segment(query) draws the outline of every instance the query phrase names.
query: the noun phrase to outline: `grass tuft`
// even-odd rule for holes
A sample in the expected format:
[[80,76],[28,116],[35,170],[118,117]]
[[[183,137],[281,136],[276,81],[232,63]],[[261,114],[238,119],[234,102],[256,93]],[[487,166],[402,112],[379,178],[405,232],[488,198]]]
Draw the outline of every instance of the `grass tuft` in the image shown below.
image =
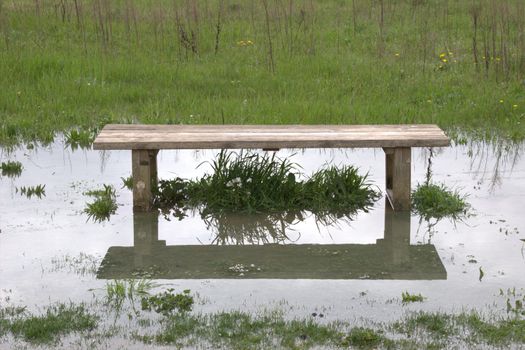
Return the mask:
[[45,190],[45,185],[38,185],[36,186],[30,186],[26,187],[24,186],[20,187],[20,188],[16,187],[16,192],[21,194],[21,196],[25,196],[29,199],[34,196],[38,197],[40,199],[44,196],[46,195]]
[[67,146],[71,147],[72,150],[81,149],[89,149],[95,139],[96,135],[95,131],[89,130],[73,129],[64,133],[66,147]]
[[23,167],[22,168],[22,163],[21,163],[17,161],[9,161],[5,162],[2,162],[0,166],[2,176],[15,177],[17,177],[21,175]]
[[68,305],[60,304],[59,305],[48,308],[45,314],[38,316],[30,316],[26,317],[18,316],[11,320],[5,325],[8,330],[16,336],[20,336],[25,340],[32,343],[50,343],[55,342],[60,335],[68,334],[74,332],[84,332],[96,329],[98,318],[87,311],[83,305],[76,306],[72,304]]
[[184,290],[183,293],[173,294],[174,289],[169,288],[167,291],[151,296],[146,296],[142,297],[141,302],[142,310],[146,310],[150,311],[153,310],[158,313],[168,316],[177,313],[183,313],[191,311],[194,303],[194,299],[190,294],[190,290]]
[[88,214],[88,220],[92,219],[96,222],[101,222],[107,220],[109,221],[111,215],[115,213],[118,208],[116,201],[116,192],[114,188],[110,185],[104,185],[103,189],[97,190],[93,190],[85,192],[84,194],[90,196],[95,197],[94,201],[86,204],[86,208],[84,209],[84,213]]
[[133,177],[131,176],[127,176],[129,177],[121,177],[121,179],[123,184],[121,188],[125,188],[129,190],[133,190]]
[[408,292],[403,292],[402,295],[402,303],[404,304],[416,302],[422,302],[424,301],[424,297],[420,294],[411,294]]
[[356,327],[351,330],[347,336],[343,338],[341,345],[346,347],[350,346],[360,348],[375,348],[379,346],[386,338],[375,330],[368,328]]
[[417,188],[412,193],[412,205],[413,211],[422,217],[426,220],[435,219],[439,220],[446,217],[455,220],[462,219],[467,213],[471,206],[467,203],[465,195],[460,194],[458,190],[451,190],[444,184],[435,184],[429,183],[427,184],[418,184]]

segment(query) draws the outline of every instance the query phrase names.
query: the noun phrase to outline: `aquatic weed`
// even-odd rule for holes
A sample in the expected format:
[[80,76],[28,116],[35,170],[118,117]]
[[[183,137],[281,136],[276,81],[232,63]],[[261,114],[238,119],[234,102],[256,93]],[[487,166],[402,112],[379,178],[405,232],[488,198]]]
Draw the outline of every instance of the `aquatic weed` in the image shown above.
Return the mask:
[[91,190],[84,193],[84,194],[90,196],[95,197],[94,201],[86,204],[86,208],[84,209],[84,213],[88,214],[88,220],[92,219],[96,222],[101,222],[107,220],[109,220],[111,215],[115,213],[118,208],[116,201],[116,191],[112,186],[108,185],[104,185],[103,189],[97,190]]
[[133,310],[137,313],[135,307],[135,300],[138,298],[142,298],[149,295],[150,290],[157,286],[154,282],[146,279],[134,280],[133,278],[128,280],[114,280],[106,283],[105,292],[106,290],[106,303],[118,312],[122,309],[124,302],[128,299],[129,304]]
[[155,295],[142,297],[141,302],[142,310],[154,311],[168,317],[174,313],[183,313],[191,311],[194,303],[194,298],[190,294],[190,290],[185,290],[181,293],[173,294],[174,288],[169,288],[168,290]]
[[424,301],[424,297],[420,294],[410,294],[407,290],[406,292],[402,292],[402,303],[404,304],[416,302],[422,302]]

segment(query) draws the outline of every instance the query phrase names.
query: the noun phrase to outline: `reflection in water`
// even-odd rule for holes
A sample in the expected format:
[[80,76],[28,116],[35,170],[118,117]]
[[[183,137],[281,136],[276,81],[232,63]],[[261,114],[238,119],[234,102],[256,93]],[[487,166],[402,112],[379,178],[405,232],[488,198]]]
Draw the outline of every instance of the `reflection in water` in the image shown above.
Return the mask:
[[[410,212],[393,212],[387,204],[385,211],[385,230],[383,239],[378,239],[376,244],[279,244],[227,245],[231,241],[218,238],[214,245],[187,245],[167,246],[165,241],[158,240],[158,214],[134,214],[134,247],[110,247],[97,273],[97,278],[106,279],[139,278],[144,277],[166,279],[254,278],[322,279],[446,279],[446,272],[434,246],[430,244],[418,245],[410,245]],[[237,217],[223,223],[223,229],[235,230],[236,235],[240,235],[247,225],[255,225],[257,221],[249,217]],[[283,243],[286,239],[282,231],[263,241],[273,240]],[[264,228],[259,233],[266,232]]]
[[214,232],[215,237],[212,242],[213,244],[224,245],[228,244],[230,245],[282,243],[294,243],[301,237],[301,233],[290,227],[305,220],[310,216],[314,218],[316,225],[325,227],[334,226],[338,226],[344,223],[349,224],[353,219],[355,212],[347,213],[331,213],[313,214],[303,211],[288,211],[288,212],[265,214],[261,213],[255,214],[247,214],[231,212],[216,212],[201,216],[208,229]]

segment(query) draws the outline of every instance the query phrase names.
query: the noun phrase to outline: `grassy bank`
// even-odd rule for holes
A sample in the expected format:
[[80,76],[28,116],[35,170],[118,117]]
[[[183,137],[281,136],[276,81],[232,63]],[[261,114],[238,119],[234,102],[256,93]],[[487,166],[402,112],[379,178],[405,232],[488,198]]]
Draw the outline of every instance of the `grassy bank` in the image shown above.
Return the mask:
[[[35,314],[28,312],[25,307],[0,307],[0,344],[10,345],[8,335],[33,346],[40,345],[68,348],[68,345],[89,342],[89,348],[107,347],[126,339],[126,343],[137,345],[141,343],[189,348],[262,349],[270,348],[293,349],[327,348],[386,349],[507,348],[520,348],[525,342],[525,321],[519,312],[505,316],[487,316],[475,311],[454,314],[435,312],[410,312],[397,321],[389,323],[377,323],[365,326],[344,321],[327,322],[323,313],[314,312],[299,318],[291,318],[282,310],[269,310],[255,314],[242,311],[221,311],[213,313],[200,313],[192,311],[195,302],[189,289],[177,294],[172,288],[154,295],[149,294],[152,286],[146,282],[126,281],[108,282],[106,302],[96,299],[90,308],[99,309],[96,313],[83,304],[59,304],[48,306],[41,313]],[[130,323],[126,324],[118,315],[126,315]]]
[[108,122],[186,123],[437,123],[453,134],[459,129],[470,137],[489,140],[495,137],[516,140],[524,139],[525,98],[522,93],[525,68],[525,5],[520,0],[432,1],[283,1],[237,2],[217,0],[205,1],[141,1],[105,0],[71,1],[22,0],[0,2],[0,145],[35,140],[48,143],[59,132],[78,127],[95,129]]

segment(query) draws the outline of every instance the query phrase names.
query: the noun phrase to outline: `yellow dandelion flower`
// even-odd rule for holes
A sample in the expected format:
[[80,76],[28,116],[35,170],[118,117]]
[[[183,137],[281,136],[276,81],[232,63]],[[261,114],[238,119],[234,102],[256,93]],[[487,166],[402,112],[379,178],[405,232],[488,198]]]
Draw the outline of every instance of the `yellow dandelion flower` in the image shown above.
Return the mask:
[[253,45],[253,42],[250,40],[248,40],[247,43],[249,45]]
[[513,107],[515,109],[519,106],[516,104],[514,104]]
[[446,57],[446,53],[442,53],[438,56],[441,58],[442,58]]
[[447,63],[448,61],[445,57],[444,59],[443,57],[442,62]]
[[505,100],[501,99],[500,98],[499,103],[504,103],[504,101]]

